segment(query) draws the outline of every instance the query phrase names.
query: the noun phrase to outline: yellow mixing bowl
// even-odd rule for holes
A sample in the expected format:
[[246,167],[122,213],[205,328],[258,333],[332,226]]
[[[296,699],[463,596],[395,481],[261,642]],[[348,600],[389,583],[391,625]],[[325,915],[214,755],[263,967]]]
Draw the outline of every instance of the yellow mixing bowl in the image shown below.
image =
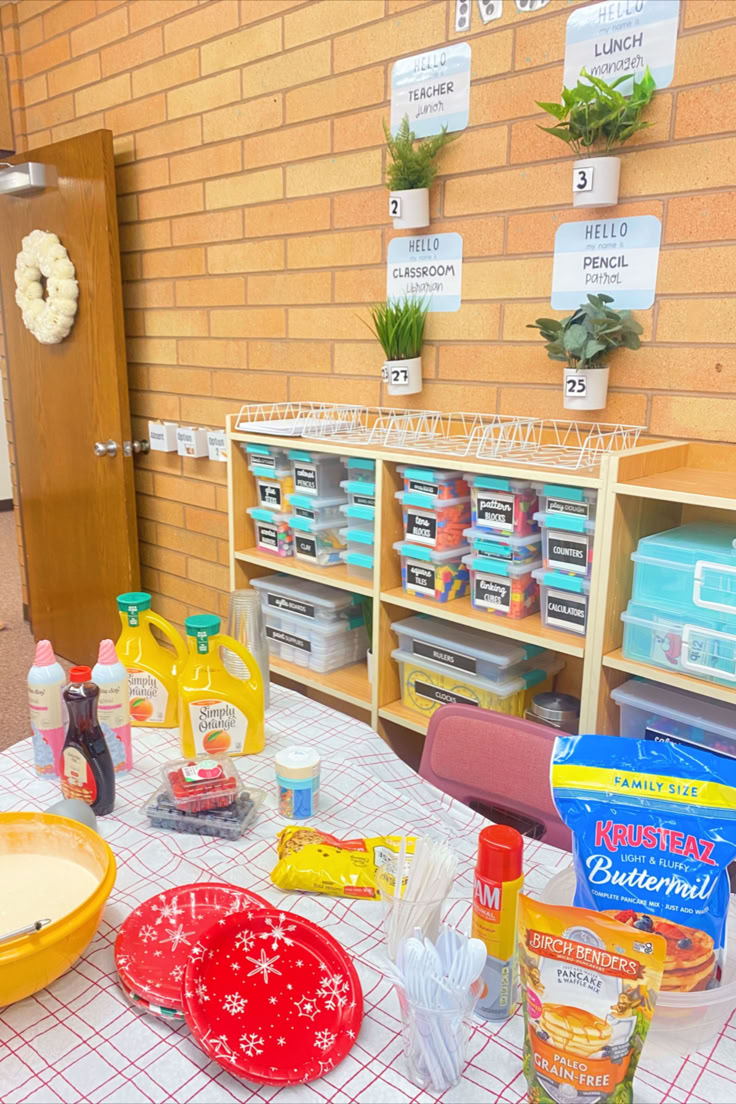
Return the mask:
[[0,944],[0,1007],[20,1000],[45,987],[65,972],[85,950],[95,934],[107,899],[115,882],[116,864],[112,851],[97,833],[77,822],[47,813],[0,813],[0,853],[27,853],[53,855],[80,864],[99,878],[98,886],[79,906],[37,932]]

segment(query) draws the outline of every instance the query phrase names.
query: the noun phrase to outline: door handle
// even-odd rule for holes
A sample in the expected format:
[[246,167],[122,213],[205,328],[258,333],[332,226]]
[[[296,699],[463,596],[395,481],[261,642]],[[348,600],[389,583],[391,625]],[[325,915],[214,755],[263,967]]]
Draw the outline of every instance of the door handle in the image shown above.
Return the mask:
[[148,454],[150,450],[150,444],[148,439],[140,439],[142,440],[123,441],[123,452],[126,457],[141,454]]
[[106,442],[99,441],[95,442],[94,447],[95,454],[99,459],[106,456],[115,457],[118,450],[118,444],[113,440],[111,439]]

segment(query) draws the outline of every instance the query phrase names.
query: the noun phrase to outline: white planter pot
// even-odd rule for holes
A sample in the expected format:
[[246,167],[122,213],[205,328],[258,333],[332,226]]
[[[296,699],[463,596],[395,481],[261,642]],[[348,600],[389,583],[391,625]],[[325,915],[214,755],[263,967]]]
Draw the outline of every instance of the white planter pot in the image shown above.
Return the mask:
[[606,406],[609,374],[609,367],[601,367],[578,372],[572,369],[566,368],[564,372],[564,409],[583,410],[600,410]]
[[382,368],[382,379],[387,385],[387,395],[410,395],[420,392],[422,388],[422,369],[421,356],[415,358],[402,360],[386,361]]
[[611,206],[617,204],[621,163],[620,158],[612,156],[605,156],[578,160],[573,163],[573,207],[592,207]]
[[430,225],[429,204],[429,188],[390,191],[389,198],[389,213],[393,220],[393,229],[406,229],[423,228]]
[[368,650],[366,654],[367,671],[369,684],[373,684],[374,671],[373,668],[373,654],[371,650]]

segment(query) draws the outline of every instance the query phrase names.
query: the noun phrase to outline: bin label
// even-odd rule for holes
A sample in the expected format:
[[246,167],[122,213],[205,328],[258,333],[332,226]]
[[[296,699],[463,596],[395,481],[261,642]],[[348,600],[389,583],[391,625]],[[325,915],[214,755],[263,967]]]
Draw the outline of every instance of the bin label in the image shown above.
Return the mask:
[[477,664],[475,658],[456,652],[444,649],[438,646],[418,640],[413,640],[413,654],[432,660],[440,664],[470,673],[477,674]]
[[413,690],[415,695],[440,704],[457,703],[477,706],[478,702],[474,699],[454,691],[449,691],[426,682],[415,681],[413,684]]
[[268,593],[267,598],[267,605],[283,612],[291,613],[310,618],[315,618],[315,607],[314,605],[273,593]]
[[546,590],[546,621],[548,625],[560,627],[566,630],[584,634],[587,608],[587,598],[574,596],[564,591]]
[[304,536],[295,532],[295,548],[298,553],[309,558],[316,559],[317,553],[317,544],[316,537],[310,536]]
[[284,644],[295,647],[303,651],[311,652],[311,642],[307,639],[290,634],[282,630],[267,626],[266,632],[267,637]]
[[590,505],[588,501],[573,501],[568,499],[552,498],[547,498],[546,505],[546,514],[561,514],[581,517],[585,519],[589,519],[589,509]]
[[258,482],[258,488],[260,501],[263,506],[270,508],[276,508],[280,509],[282,501],[280,484],[273,484]]
[[589,540],[587,534],[577,534],[573,535],[549,531],[547,535],[547,565],[550,569],[557,568],[578,574],[585,575],[587,571]]
[[273,526],[265,524],[257,524],[257,543],[272,548],[278,548],[278,534],[277,529]]
[[406,535],[408,539],[427,545],[435,545],[437,537],[437,517],[432,514],[409,509],[407,515]]
[[505,532],[512,532],[514,523],[514,494],[478,492],[476,499],[476,523],[486,525]]
[[474,604],[499,610],[508,613],[511,606],[511,594],[512,588],[511,583],[499,577],[475,574]]
[[317,476],[316,467],[311,466],[296,465],[294,469],[294,485],[296,489],[302,490],[313,493],[317,492]]
[[429,594],[434,597],[436,589],[435,582],[435,567],[430,567],[423,563],[413,562],[407,562],[406,569],[406,582],[407,588]]

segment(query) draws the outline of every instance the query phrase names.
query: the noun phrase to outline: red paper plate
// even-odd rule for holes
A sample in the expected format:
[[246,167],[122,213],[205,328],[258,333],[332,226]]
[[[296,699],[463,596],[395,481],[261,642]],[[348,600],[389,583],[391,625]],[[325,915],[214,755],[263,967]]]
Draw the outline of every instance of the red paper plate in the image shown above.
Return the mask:
[[182,1010],[170,1009],[148,1003],[138,996],[130,991],[120,981],[120,988],[128,1002],[139,1011],[167,1020],[172,1023],[177,1024],[184,1022],[184,1015]]
[[363,1015],[362,989],[352,961],[342,947],[322,928],[294,914],[271,909],[234,914],[202,935],[203,953],[191,956],[185,973],[184,1004],[185,1019],[197,1043],[207,1055],[235,1076],[263,1084],[300,1084],[322,1076],[340,1062],[354,1045]]
[[148,1004],[179,1010],[183,1009],[182,992],[184,972],[188,959],[198,946],[202,934],[221,918],[251,908],[269,908],[268,902],[250,891],[229,884],[204,882],[171,888],[146,900],[127,917],[118,934],[115,945],[115,961],[119,976],[125,988],[137,998]]

